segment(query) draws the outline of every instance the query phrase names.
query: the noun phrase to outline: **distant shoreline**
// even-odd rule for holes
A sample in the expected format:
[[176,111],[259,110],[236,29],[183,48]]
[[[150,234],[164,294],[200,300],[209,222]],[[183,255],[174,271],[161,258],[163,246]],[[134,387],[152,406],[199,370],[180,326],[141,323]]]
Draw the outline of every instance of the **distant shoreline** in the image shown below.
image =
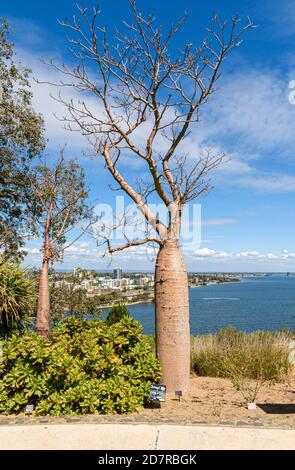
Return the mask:
[[[217,286],[221,285],[230,284],[234,284],[240,282],[241,282],[240,278],[239,280],[233,281],[229,281],[217,283],[202,285],[189,286],[189,288],[195,289],[196,288],[207,287],[211,285]],[[133,301],[127,302],[129,301],[124,302],[120,302],[127,306],[140,304],[147,303],[154,303],[154,299],[148,299],[146,300],[140,300],[132,302]],[[115,303],[100,306],[100,308],[110,308],[115,305],[121,303],[119,302],[113,302]]]
[[235,281],[229,281],[214,283],[210,284],[210,283],[203,285],[190,285],[189,288],[198,288],[212,286],[216,286],[228,284],[235,284],[241,282],[241,280],[239,279]]
[[154,299],[146,299],[148,300],[143,300],[132,302],[119,302],[111,304],[103,305],[99,307],[102,308],[110,308],[114,306],[115,305],[119,305],[117,304],[122,303],[127,306],[132,305],[140,304],[145,303],[154,303]]

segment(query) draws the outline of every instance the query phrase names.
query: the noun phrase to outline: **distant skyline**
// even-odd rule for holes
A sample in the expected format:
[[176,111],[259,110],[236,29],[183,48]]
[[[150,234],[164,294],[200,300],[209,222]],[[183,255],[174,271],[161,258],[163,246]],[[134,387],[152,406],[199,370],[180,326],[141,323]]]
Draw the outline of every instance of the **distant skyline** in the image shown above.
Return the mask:
[[[212,16],[216,11],[223,19],[239,12],[242,18],[248,15],[258,27],[244,37],[243,44],[228,57],[216,90],[209,103],[202,109],[200,122],[194,126],[184,149],[193,156],[206,147],[218,153],[225,152],[231,160],[212,176],[213,192],[196,202],[202,205],[202,233],[200,246],[183,246],[188,271],[252,272],[280,272],[295,271],[295,248],[294,244],[295,206],[295,106],[289,98],[292,92],[288,85],[295,80],[295,2],[291,0],[257,2],[253,0],[196,2],[183,0],[161,1],[137,2],[142,13],[154,13],[166,28],[187,10],[189,17],[185,27],[179,36],[179,41],[200,44]],[[69,18],[76,13],[75,2],[47,2],[2,0],[0,16],[6,16],[12,27],[12,36],[17,54],[23,65],[31,67],[35,78],[56,81],[57,74],[39,61],[41,57],[72,63],[72,58],[67,49],[66,33],[57,23],[57,19]],[[35,108],[44,115],[48,140],[47,154],[50,161],[62,144],[67,143],[68,155],[76,157],[85,169],[88,183],[91,189],[91,199],[113,206],[116,194],[109,189],[110,180],[99,160],[83,156],[86,145],[81,136],[63,130],[61,124],[53,115],[56,110],[59,115],[63,112],[50,97],[51,87],[32,82]],[[99,270],[121,267],[126,270],[152,270],[155,257],[153,250],[143,246],[114,255],[111,267],[107,258],[101,258],[95,240],[82,238],[65,253],[63,264],[54,265],[56,269],[72,269],[76,266]],[[101,0],[102,20],[111,29],[129,16],[128,0],[113,1]],[[38,268],[40,261],[39,240],[31,240],[27,246],[29,253],[24,263]],[[139,163],[126,159],[126,169],[134,180],[137,174],[144,171]],[[92,6],[92,1],[80,1],[81,6]]]
[[[276,271],[277,272],[269,271],[209,271],[211,270],[205,271],[206,270],[200,271],[194,270],[190,270],[187,274],[240,274],[259,275],[263,274],[270,275],[281,275],[285,276],[286,274],[295,275],[295,270],[294,272],[290,271],[280,271],[282,272]],[[122,275],[127,274],[154,274],[154,269],[147,270],[143,270],[123,269],[122,271]],[[55,271],[58,273],[69,273],[74,272],[74,268],[81,266],[76,266],[72,269],[67,269],[63,268],[61,264],[60,264],[55,267]],[[94,271],[99,273],[108,274],[113,274],[113,269],[100,269],[102,270],[95,269],[85,268],[85,271]]]

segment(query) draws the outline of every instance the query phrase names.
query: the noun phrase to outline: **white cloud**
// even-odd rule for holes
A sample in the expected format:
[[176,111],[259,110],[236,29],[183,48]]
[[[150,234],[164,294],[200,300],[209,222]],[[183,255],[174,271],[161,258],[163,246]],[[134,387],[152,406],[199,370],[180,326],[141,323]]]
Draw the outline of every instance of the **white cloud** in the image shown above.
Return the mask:
[[[284,249],[281,253],[263,253],[256,250],[247,250],[236,252],[217,250],[206,247],[199,248],[192,252],[189,246],[184,248],[184,256],[189,270],[198,270],[202,268],[206,270],[224,270],[228,267],[229,270],[274,270],[287,270],[289,265],[293,270],[294,267],[295,253]],[[102,257],[105,253],[95,246],[95,244],[90,242],[81,242],[73,245],[65,251],[63,262],[55,264],[55,269],[72,269],[76,266],[80,266],[99,270],[110,269],[116,264],[126,269],[138,270],[142,270],[146,269],[153,270],[157,251],[152,246],[144,246],[132,247],[121,252],[115,253],[112,257],[108,256]],[[40,250],[37,247],[31,248],[26,249],[29,253],[25,261],[26,265],[34,266],[39,266],[42,258]]]
[[[231,159],[215,171],[214,181],[221,186],[225,183],[230,186],[248,188],[261,192],[279,192],[283,193],[295,191],[295,176],[289,174],[291,168],[286,165],[295,161],[295,135],[292,124],[295,120],[295,107],[290,104],[288,99],[290,74],[290,69],[283,77],[277,69],[263,70],[243,65],[242,72],[233,72],[229,75],[225,76],[218,89],[212,98],[208,106],[201,111],[201,121],[193,130],[189,138],[190,154],[194,156],[194,150],[202,149],[206,146],[213,148],[216,154],[224,153]],[[272,169],[273,162],[280,161],[280,171]]]
[[41,254],[41,250],[39,248],[35,247],[33,248],[27,247],[26,250],[29,254],[36,254],[40,255]]
[[[56,149],[62,147],[66,143],[71,150],[79,151],[79,155],[84,150],[86,150],[89,145],[85,137],[81,136],[74,124],[72,126],[75,131],[70,131],[65,128],[66,123],[61,120],[68,115],[67,111],[64,105],[56,100],[60,92],[63,99],[68,102],[73,99],[76,104],[82,99],[81,93],[72,87],[60,87],[49,84],[57,84],[65,77],[52,67],[41,62],[42,57],[31,51],[20,48],[16,48],[17,57],[19,58],[24,66],[29,66],[32,70],[32,75],[30,80],[33,97],[33,105],[35,110],[43,115],[45,123],[46,137],[48,140],[48,148]],[[101,112],[96,99],[89,96],[83,98],[90,110],[95,110],[96,115]],[[57,56],[56,63],[62,63],[62,58]],[[51,59],[50,53],[47,54],[46,61]]]
[[239,219],[227,218],[214,218],[210,219],[192,221],[188,221],[184,220],[182,224],[183,235],[185,229],[192,229],[192,227],[197,227],[195,228],[200,229],[200,227],[215,226],[220,226],[231,225],[239,223]]
[[289,252],[287,250],[283,250],[281,254],[269,253],[261,253],[257,251],[249,251],[233,252],[219,251],[203,247],[194,251],[193,256],[198,259],[206,258],[221,259],[233,259],[258,261],[261,260],[281,260],[295,259],[295,253]]
[[[288,98],[289,73],[282,75],[280,70],[255,67],[243,64],[242,68],[229,74],[224,77],[208,106],[203,112],[201,123],[204,135],[219,143],[229,139],[232,143],[231,147],[233,152],[237,149],[244,151],[247,161],[255,159],[261,156],[261,152],[279,146],[280,152],[287,152],[295,158],[293,150],[288,148],[288,144],[295,141],[292,123],[295,118],[295,107],[290,104]],[[211,124],[208,126],[208,119]]]
[[[182,143],[180,150],[183,154],[187,153],[195,160],[209,147],[215,155],[225,152],[232,160],[215,172],[214,180],[218,184],[250,189],[260,192],[270,192],[283,193],[295,191],[295,177],[284,171],[284,162],[295,159],[295,135],[292,124],[295,120],[295,107],[288,102],[288,86],[291,70],[287,71],[283,77],[279,70],[255,67],[251,64],[244,65],[223,76],[211,101],[201,111],[201,122],[192,126],[191,133]],[[54,117],[55,113],[62,117],[65,112],[64,107],[50,98],[50,93],[57,94],[58,90],[54,87],[33,83],[34,105],[45,117],[49,146],[58,147],[69,141],[71,148],[80,151],[88,146],[85,140],[78,132],[68,132],[63,129],[63,124]],[[58,72],[40,63],[39,59],[32,50],[17,49],[18,53],[24,64],[32,66],[34,76],[43,81],[58,82],[60,76]],[[148,120],[139,127],[134,137],[137,145],[143,146],[151,124]],[[82,96],[72,88],[63,88],[62,93],[68,101],[72,96],[76,101]],[[124,159],[124,163],[128,168],[142,165],[142,160],[131,158],[127,155]],[[86,102],[96,113],[101,111],[97,100],[87,95]],[[160,135],[156,141],[157,151],[164,151],[167,147],[167,141]],[[271,170],[270,160],[274,158],[282,163],[280,172]],[[31,28],[33,36],[38,35],[38,28]],[[57,61],[62,62],[62,57],[57,57]]]
[[295,176],[281,175],[279,174],[275,175],[267,173],[256,172],[256,177],[253,171],[253,176],[245,177],[241,176],[238,181],[239,186],[246,188],[256,189],[259,192],[267,192],[284,193],[295,192]]
[[217,226],[230,225],[238,223],[238,221],[237,219],[225,218],[223,219],[211,219],[205,220],[201,222],[201,225],[206,226]]
[[87,248],[92,245],[88,242],[80,242],[80,247],[83,248]]
[[214,250],[207,248],[201,248],[197,250],[196,250],[194,254],[195,256],[200,257],[208,257],[215,256],[217,252]]
[[283,250],[282,260],[283,259],[295,259],[295,253],[291,252],[290,252],[287,250]]

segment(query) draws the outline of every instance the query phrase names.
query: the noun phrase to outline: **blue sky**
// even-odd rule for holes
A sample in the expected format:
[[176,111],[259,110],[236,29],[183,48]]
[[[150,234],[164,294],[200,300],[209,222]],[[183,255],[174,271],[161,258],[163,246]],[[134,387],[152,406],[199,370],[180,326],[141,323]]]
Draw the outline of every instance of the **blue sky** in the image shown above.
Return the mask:
[[[245,36],[243,44],[228,57],[215,93],[201,115],[201,122],[193,130],[189,150],[193,153],[203,146],[227,153],[231,161],[213,175],[214,190],[204,198],[197,201],[202,207],[202,233],[200,245],[184,247],[188,270],[204,271],[295,271],[295,252],[294,239],[295,217],[294,199],[295,187],[295,105],[289,102],[289,82],[295,79],[295,1],[283,0],[279,3],[272,0],[258,2],[253,0],[190,2],[185,0],[139,1],[139,11],[155,14],[161,24],[167,27],[186,10],[189,15],[186,25],[178,37],[180,43],[191,42],[200,44],[212,16],[216,11],[223,19],[239,13],[241,17],[249,16],[258,27]],[[57,23],[57,19],[70,18],[75,12],[75,1],[15,1],[1,0],[0,16],[6,16],[11,24],[16,51],[23,64],[31,67],[36,78],[55,80],[54,72],[40,62],[41,56],[71,63],[72,59],[67,48],[66,33]],[[50,87],[32,82],[35,108],[44,114],[47,128],[48,145],[47,152],[53,159],[59,146],[67,142],[69,155],[76,157],[85,168],[93,199],[113,205],[116,194],[109,190],[110,180],[99,161],[81,156],[85,144],[80,136],[67,133],[52,114],[60,111],[49,95]],[[83,238],[66,253],[61,268],[70,268],[78,265],[91,268],[104,269],[109,267],[109,260],[101,259],[94,240]],[[121,266],[126,269],[152,269],[155,254],[142,247],[114,256],[112,266]],[[100,5],[102,11],[101,23],[113,28],[129,17],[128,0],[101,0]],[[35,239],[28,244],[29,253],[25,263],[36,266],[40,262],[39,241]],[[125,170],[132,179],[141,170],[140,166],[127,164]],[[92,1],[82,1],[80,5],[91,6]]]

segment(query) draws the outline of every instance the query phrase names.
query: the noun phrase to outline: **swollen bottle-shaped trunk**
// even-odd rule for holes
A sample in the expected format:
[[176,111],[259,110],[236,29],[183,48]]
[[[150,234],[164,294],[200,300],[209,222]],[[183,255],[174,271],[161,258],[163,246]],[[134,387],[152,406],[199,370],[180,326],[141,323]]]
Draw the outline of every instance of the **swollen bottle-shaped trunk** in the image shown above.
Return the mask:
[[160,249],[156,260],[155,281],[156,315],[156,342],[157,356],[161,364],[162,376],[162,383],[166,385],[168,394],[177,391],[187,392],[189,379],[190,365],[190,339],[189,316],[188,283],[187,274],[181,250],[178,241],[173,239],[168,239]]
[[44,259],[42,266],[40,275],[39,286],[39,293],[37,310],[36,327],[36,332],[40,335],[48,339],[50,338],[50,305],[49,290],[48,267],[48,261]]

